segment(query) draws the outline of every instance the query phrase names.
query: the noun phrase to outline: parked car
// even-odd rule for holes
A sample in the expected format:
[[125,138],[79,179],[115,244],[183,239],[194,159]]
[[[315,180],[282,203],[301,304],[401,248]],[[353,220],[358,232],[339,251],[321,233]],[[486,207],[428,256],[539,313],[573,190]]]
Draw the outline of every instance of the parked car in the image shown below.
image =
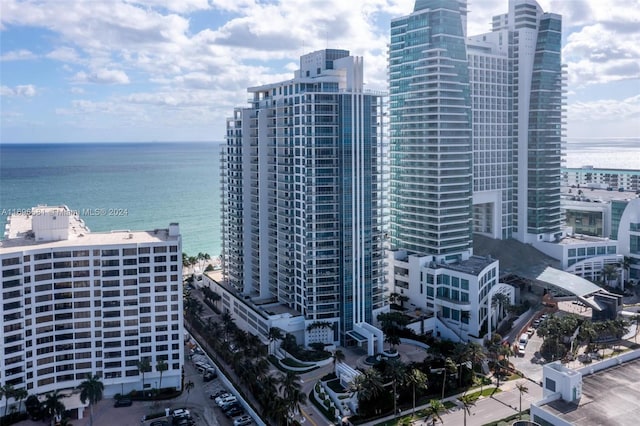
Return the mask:
[[524,356],[525,355],[526,345],[522,343],[519,343],[518,348],[518,352],[520,356]]
[[230,403],[224,405],[219,408],[223,409],[221,410],[226,413],[228,411],[234,408],[242,408],[239,402],[237,401]]
[[217,405],[220,407],[229,403],[236,402],[237,400],[236,396],[232,395],[226,397],[223,399],[218,400],[220,401],[216,401]]
[[120,398],[119,400],[118,398],[114,404],[114,407],[128,407],[132,405],[132,400],[128,398]]
[[244,415],[235,419],[233,425],[236,426],[242,426],[249,425],[251,422],[252,424],[252,418],[248,415]]
[[244,410],[243,409],[238,407],[235,407],[225,412],[225,415],[230,418],[233,418],[244,414]]
[[210,381],[216,378],[217,376],[218,375],[214,372],[208,371],[204,373],[203,377],[203,381],[206,382]]
[[218,405],[220,405],[220,401],[228,397],[232,396],[234,396],[227,392],[225,392],[223,393],[217,397],[214,398],[215,403]]
[[210,399],[215,399],[225,394],[229,395],[229,394],[226,390],[222,389],[210,395]]
[[191,418],[189,410],[185,409],[175,409],[172,414],[174,418],[185,418],[189,419]]

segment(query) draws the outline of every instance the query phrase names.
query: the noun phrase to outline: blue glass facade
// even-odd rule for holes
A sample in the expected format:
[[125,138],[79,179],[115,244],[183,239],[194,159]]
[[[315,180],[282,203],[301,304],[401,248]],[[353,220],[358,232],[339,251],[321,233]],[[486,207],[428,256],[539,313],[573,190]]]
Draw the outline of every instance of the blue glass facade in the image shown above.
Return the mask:
[[454,255],[471,249],[472,162],[471,117],[468,68],[463,24],[466,18],[466,2],[447,0],[416,1],[414,14],[392,21],[389,65],[390,73],[390,174],[391,248],[422,254]]
[[552,234],[560,231],[561,224],[560,197],[562,135],[562,84],[561,45],[561,19],[556,15],[545,15],[540,19],[534,58],[530,97],[528,139],[528,165],[527,224],[529,234]]

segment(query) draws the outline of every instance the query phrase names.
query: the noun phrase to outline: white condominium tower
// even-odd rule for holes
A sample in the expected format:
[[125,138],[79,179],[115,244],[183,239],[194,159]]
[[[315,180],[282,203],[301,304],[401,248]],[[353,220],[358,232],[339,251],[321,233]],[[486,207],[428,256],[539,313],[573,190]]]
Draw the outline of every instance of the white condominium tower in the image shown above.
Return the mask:
[[[171,224],[169,228],[143,232],[119,231],[92,233],[76,213],[65,206],[54,207],[38,206],[29,211],[19,212],[9,217],[4,237],[0,244],[0,259],[2,275],[1,311],[3,331],[2,354],[0,361],[0,384],[26,389],[31,395],[78,387],[88,374],[100,376],[107,395],[143,389],[143,376],[137,367],[142,359],[149,360],[150,370],[144,374],[144,388],[172,387],[180,390],[183,364],[183,321],[181,240],[178,224]],[[156,367],[162,360],[169,368],[161,374]]]
[[[239,294],[255,300],[274,299],[304,316],[306,324],[328,323],[332,330],[327,343],[376,341],[376,331],[369,328],[376,310],[383,306],[383,238],[382,125],[382,93],[363,90],[363,60],[344,50],[327,49],[303,55],[293,79],[248,89],[250,95],[248,107],[236,109],[227,123],[227,142],[223,158],[222,186],[223,198],[223,271],[225,279]],[[306,330],[305,343],[314,341]]]
[[491,32],[470,37],[467,42],[473,114],[474,174],[474,231],[499,239],[513,238],[528,243],[557,240],[561,233],[560,187],[561,183],[561,157],[564,135],[564,122],[563,71],[561,63],[561,15],[543,12],[535,0],[510,0],[508,13],[493,17]]

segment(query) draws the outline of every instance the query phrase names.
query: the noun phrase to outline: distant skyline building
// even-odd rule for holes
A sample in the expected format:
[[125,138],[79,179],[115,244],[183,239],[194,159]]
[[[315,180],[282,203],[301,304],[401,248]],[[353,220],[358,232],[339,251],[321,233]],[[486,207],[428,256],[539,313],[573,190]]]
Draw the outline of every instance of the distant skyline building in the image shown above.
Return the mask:
[[[0,362],[0,384],[26,389],[32,395],[77,387],[89,374],[101,377],[106,396],[160,387],[160,374],[163,387],[181,388],[184,346],[181,238],[178,224],[173,223],[166,229],[135,231],[90,232],[77,213],[65,206],[40,206],[9,216],[4,238],[0,243],[0,259],[2,275],[1,312],[3,323],[3,356]],[[143,377],[137,365],[143,358],[149,361],[150,369]],[[169,369],[161,373],[156,367],[159,361],[164,361]]]
[[277,301],[304,316],[307,328],[303,338],[305,344],[316,342],[348,344],[367,341],[371,352],[374,344],[382,347],[382,334],[371,326],[376,312],[383,308],[383,237],[385,232],[382,164],[383,146],[381,121],[383,116],[383,94],[364,90],[362,57],[349,56],[348,50],[326,49],[300,56],[300,68],[291,80],[249,88],[249,107],[235,109],[233,117],[227,120],[227,143],[222,154],[223,234],[223,275],[226,282],[235,288],[239,297],[246,297],[255,302]]

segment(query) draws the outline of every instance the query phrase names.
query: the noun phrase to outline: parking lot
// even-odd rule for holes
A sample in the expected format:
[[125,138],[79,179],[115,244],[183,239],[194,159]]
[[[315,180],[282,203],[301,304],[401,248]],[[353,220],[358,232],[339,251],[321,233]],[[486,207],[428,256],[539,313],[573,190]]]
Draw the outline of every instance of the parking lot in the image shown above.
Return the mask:
[[[168,409],[172,412],[178,409],[187,408],[195,426],[234,426],[233,418],[228,418],[209,396],[214,393],[226,389],[218,377],[205,383],[202,374],[196,368],[193,362],[189,361],[187,356],[184,367],[185,383],[191,381],[195,386],[188,392],[184,392],[176,399],[161,401],[132,401],[131,406],[119,407],[114,407],[114,398],[104,398],[94,406],[94,426],[111,426],[115,424],[122,426],[150,426],[155,422],[154,426],[161,426],[163,421],[171,426],[172,418],[166,417],[143,420],[144,417],[155,413],[161,413]],[[70,424],[76,426],[85,426],[89,424],[89,410],[85,409],[83,419],[70,420]],[[18,423],[22,426],[42,426],[42,421],[34,421],[28,420]]]

